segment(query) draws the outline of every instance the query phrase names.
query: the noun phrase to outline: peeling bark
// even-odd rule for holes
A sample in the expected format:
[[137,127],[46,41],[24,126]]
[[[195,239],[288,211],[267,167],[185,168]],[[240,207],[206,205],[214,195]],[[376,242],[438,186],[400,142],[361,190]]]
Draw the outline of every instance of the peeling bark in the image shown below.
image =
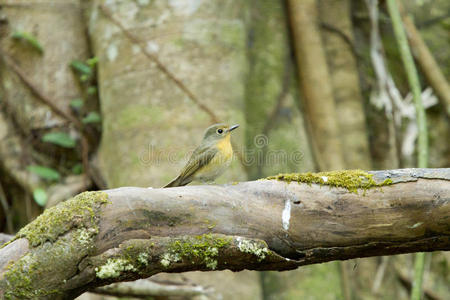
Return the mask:
[[[20,232],[12,242],[0,249],[0,284],[2,296],[50,299],[72,298],[89,289],[115,282],[144,278],[162,272],[182,272],[196,270],[290,270],[303,265],[361,257],[387,255],[420,251],[450,250],[450,169],[405,169],[371,172],[378,183],[390,178],[394,184],[350,192],[344,188],[269,180],[254,181],[222,186],[190,186],[166,189],[149,189],[128,187],[82,194],[50,209]],[[72,212],[73,216],[67,221],[57,219]]]

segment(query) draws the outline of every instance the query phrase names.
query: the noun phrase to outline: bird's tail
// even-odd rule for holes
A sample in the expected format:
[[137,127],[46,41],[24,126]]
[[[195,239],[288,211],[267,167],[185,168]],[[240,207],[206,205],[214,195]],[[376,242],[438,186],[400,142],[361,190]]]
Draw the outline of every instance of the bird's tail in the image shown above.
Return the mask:
[[178,176],[170,182],[164,186],[162,187],[165,188],[174,187],[187,185],[187,184],[191,182],[193,180],[186,180],[183,178],[184,177]]

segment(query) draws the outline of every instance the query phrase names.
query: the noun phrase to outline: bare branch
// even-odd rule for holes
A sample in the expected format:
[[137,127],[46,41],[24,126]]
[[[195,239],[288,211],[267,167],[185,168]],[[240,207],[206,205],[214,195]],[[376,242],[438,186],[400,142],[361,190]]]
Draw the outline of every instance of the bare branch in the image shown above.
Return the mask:
[[209,294],[213,292],[213,288],[206,288],[200,285],[175,283],[171,282],[167,283],[156,282],[148,279],[136,280],[138,281],[129,282],[115,283],[107,286],[95,288],[93,291],[98,294],[110,295],[118,297],[128,297],[147,298],[152,296],[167,297],[191,297]]

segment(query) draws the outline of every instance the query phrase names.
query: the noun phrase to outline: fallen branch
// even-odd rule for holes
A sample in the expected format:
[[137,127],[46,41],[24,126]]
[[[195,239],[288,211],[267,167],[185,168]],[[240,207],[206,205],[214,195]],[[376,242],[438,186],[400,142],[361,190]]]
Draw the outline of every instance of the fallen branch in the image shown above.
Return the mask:
[[[47,210],[39,217],[20,231],[12,242],[0,249],[0,297],[44,299],[62,299],[73,298],[86,291],[115,282],[136,280],[162,272],[182,272],[196,270],[290,270],[303,265],[362,257],[388,255],[422,251],[450,250],[450,169],[406,169],[372,172],[372,176],[360,171],[351,171],[277,176],[285,180],[261,180],[221,186],[192,186],[164,189],[151,189],[128,187],[97,192],[87,192]],[[300,179],[309,183],[286,183]]]

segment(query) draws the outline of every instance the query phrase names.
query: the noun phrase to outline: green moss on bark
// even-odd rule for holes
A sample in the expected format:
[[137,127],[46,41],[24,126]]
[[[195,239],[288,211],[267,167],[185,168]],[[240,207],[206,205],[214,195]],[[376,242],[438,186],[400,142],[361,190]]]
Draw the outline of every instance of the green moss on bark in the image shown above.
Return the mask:
[[[60,278],[70,278],[78,272],[77,264],[94,250],[93,240],[98,232],[98,220],[96,214],[97,210],[104,204],[108,202],[108,195],[103,192],[85,192],[54,207],[48,209],[34,221],[25,227],[16,235],[15,239],[26,238],[34,249],[10,265],[5,274],[6,280],[1,288],[5,291],[5,299],[32,299],[46,297],[55,297],[62,292],[56,288],[61,286]],[[45,281],[44,286],[41,281]]]
[[217,258],[220,249],[230,244],[231,242],[231,238],[225,238],[214,236],[209,234],[191,237],[175,241],[169,246],[168,252],[163,254],[160,262],[164,267],[168,267],[172,263],[178,262],[182,260],[189,260],[193,263],[198,262],[205,264],[206,267],[212,270],[216,269],[218,263]]
[[281,180],[289,183],[294,181],[301,183],[325,185],[344,188],[353,193],[357,193],[358,189],[366,190],[371,188],[384,186],[392,184],[392,179],[387,179],[380,183],[375,182],[372,176],[374,175],[361,170],[344,170],[342,171],[334,171],[314,173],[309,172],[307,173],[301,173],[279,174],[275,176],[270,176],[266,179],[273,180]]
[[102,192],[84,192],[54,207],[48,209],[35,220],[20,230],[14,239],[25,238],[29,241],[31,246],[35,247],[47,241],[53,242],[61,235],[68,231],[75,226],[86,227],[90,227],[96,230],[95,211],[103,204],[108,203],[108,197],[106,193]]

